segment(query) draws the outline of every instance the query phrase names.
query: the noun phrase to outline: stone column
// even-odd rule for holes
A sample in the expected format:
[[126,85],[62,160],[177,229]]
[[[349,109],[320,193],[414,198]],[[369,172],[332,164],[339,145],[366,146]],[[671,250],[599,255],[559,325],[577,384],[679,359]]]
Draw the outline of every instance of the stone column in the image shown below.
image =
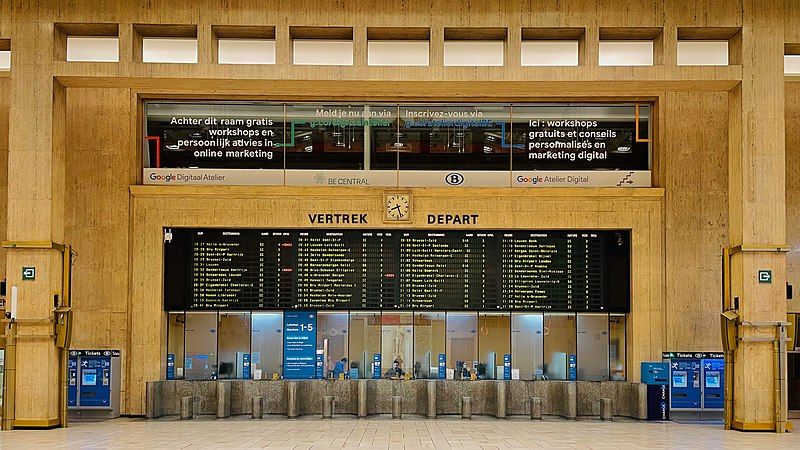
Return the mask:
[[[51,337],[54,325],[49,318],[54,307],[54,293],[61,293],[63,268],[61,252],[52,248],[51,242],[64,243],[65,141],[65,105],[66,89],[54,77],[54,26],[48,18],[50,14],[47,1],[12,9],[10,27],[13,50],[13,68],[10,75],[10,92],[8,178],[7,241],[16,242],[36,242],[35,248],[9,248],[6,261],[9,305],[13,285],[18,288],[16,359],[15,406],[14,426],[49,427],[59,423],[59,376],[60,370],[59,351]],[[35,267],[35,279],[22,280],[22,267]]]
[[[784,78],[783,69],[784,35],[783,2],[779,0],[744,0],[741,45],[742,82],[729,92],[729,137],[728,148],[729,210],[730,244],[732,248],[730,282],[732,299],[737,297],[740,319],[745,323],[738,336],[743,339],[734,353],[733,377],[726,373],[726,383],[733,383],[733,413],[731,425],[734,429],[772,430],[786,413],[786,404],[781,411],[776,411],[776,386],[773,369],[774,359],[772,338],[776,337],[776,328],[768,324],[786,320],[786,254],[781,249],[786,243]],[[771,282],[758,282],[759,270],[771,270]],[[746,323],[767,325],[755,327]]]

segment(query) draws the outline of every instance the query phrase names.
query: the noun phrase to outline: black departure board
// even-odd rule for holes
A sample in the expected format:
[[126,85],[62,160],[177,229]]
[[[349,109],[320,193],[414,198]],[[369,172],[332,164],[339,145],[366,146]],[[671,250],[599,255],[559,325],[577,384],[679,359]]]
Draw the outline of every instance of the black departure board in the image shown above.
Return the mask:
[[245,229],[173,229],[164,229],[165,261],[165,308],[169,310],[184,309],[398,309],[628,312],[630,303],[630,230],[579,231],[557,230],[412,230],[295,229],[275,230]]

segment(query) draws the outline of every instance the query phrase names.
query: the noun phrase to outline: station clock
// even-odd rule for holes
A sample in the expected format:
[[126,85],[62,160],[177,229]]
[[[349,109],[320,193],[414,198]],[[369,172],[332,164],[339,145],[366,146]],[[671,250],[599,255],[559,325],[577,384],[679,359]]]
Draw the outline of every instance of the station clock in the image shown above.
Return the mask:
[[384,193],[384,223],[399,222],[411,222],[412,200],[412,195],[409,193]]

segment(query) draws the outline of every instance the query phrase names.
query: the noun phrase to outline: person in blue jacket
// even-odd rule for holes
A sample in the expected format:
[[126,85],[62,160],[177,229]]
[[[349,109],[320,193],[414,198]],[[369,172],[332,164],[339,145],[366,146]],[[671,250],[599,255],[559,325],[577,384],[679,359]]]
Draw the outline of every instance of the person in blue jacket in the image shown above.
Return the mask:
[[340,375],[338,374],[347,374],[347,368],[348,358],[344,357],[334,365],[333,374],[334,379],[338,379]]

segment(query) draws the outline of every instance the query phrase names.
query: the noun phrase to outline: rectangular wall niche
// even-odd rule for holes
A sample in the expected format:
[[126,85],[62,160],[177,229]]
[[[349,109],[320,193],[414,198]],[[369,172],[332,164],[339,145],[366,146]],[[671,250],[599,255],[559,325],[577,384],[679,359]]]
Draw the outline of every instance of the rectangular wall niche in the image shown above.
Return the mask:
[[353,31],[352,27],[305,27],[291,26],[290,31],[293,47],[293,65],[341,65],[346,66],[353,65],[354,56]]

